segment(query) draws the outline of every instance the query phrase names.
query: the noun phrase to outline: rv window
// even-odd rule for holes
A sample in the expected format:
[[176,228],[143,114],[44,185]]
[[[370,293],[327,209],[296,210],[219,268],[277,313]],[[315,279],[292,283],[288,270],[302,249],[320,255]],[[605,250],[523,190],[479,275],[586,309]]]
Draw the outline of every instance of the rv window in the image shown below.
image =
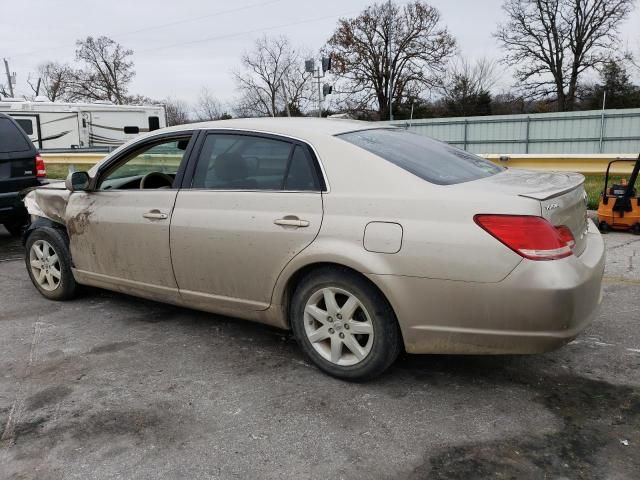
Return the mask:
[[150,116],[148,119],[149,127],[149,131],[159,130],[160,126],[159,117],[155,116]]
[[124,133],[127,134],[139,134],[139,127],[137,126],[125,126],[124,129]]
[[15,119],[17,124],[22,128],[27,135],[32,135],[33,133],[33,125],[31,120],[25,119]]

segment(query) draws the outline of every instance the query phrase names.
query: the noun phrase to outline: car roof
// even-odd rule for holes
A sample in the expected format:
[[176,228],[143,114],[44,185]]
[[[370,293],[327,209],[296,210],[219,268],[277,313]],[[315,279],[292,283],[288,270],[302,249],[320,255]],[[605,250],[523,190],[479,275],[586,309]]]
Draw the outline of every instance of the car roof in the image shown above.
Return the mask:
[[331,136],[352,131],[370,129],[381,128],[381,125],[375,123],[355,120],[300,117],[265,117],[263,118],[249,118],[222,120],[181,125],[163,129],[163,132],[199,129],[235,129],[269,133],[280,134],[305,138],[310,136],[327,135]]

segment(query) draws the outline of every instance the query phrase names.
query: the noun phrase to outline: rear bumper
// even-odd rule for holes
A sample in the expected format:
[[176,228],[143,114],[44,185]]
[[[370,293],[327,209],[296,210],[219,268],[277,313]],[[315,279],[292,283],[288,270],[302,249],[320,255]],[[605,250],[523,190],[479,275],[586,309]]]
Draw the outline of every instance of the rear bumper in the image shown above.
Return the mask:
[[604,243],[595,225],[590,221],[586,248],[581,255],[553,261],[537,261],[523,260],[502,282],[492,283],[463,282],[411,277],[370,275],[371,280],[383,290],[396,312],[402,331],[406,350],[411,353],[507,354],[537,353],[552,350],[572,341],[591,322],[601,301],[601,286],[605,260]]
[[[28,214],[21,198],[19,190],[14,192],[0,193],[0,223],[9,222],[13,221],[22,217],[27,218]],[[34,178],[31,180],[24,182],[20,188],[22,190],[27,188],[41,186],[48,183],[45,178],[42,180]]]

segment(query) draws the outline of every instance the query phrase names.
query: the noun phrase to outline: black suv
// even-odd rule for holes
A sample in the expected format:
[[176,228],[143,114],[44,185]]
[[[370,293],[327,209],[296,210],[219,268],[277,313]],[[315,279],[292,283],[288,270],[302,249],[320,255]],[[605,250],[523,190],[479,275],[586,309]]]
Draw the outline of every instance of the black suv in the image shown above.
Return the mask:
[[0,112],[0,221],[11,234],[16,236],[20,235],[23,227],[28,221],[28,214],[19,197],[19,192],[26,188],[41,185],[46,173],[44,162],[38,153],[35,147],[27,135],[12,118]]

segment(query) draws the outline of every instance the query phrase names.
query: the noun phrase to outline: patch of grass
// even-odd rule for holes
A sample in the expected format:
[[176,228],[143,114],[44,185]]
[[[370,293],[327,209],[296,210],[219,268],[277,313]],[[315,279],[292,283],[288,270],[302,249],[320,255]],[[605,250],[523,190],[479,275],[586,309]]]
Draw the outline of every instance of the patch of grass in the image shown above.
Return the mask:
[[[62,180],[66,178],[68,174],[69,169],[69,165],[60,165],[46,164],[47,178],[51,180]],[[84,165],[82,168],[83,169],[87,168]],[[75,169],[78,170],[78,168]]]
[[[588,197],[588,208],[594,210],[598,208],[599,200],[600,195],[604,187],[604,183],[605,175],[587,175],[585,178],[585,187]],[[619,183],[622,178],[628,178],[628,176],[611,175],[609,179],[609,187],[615,183]]]

